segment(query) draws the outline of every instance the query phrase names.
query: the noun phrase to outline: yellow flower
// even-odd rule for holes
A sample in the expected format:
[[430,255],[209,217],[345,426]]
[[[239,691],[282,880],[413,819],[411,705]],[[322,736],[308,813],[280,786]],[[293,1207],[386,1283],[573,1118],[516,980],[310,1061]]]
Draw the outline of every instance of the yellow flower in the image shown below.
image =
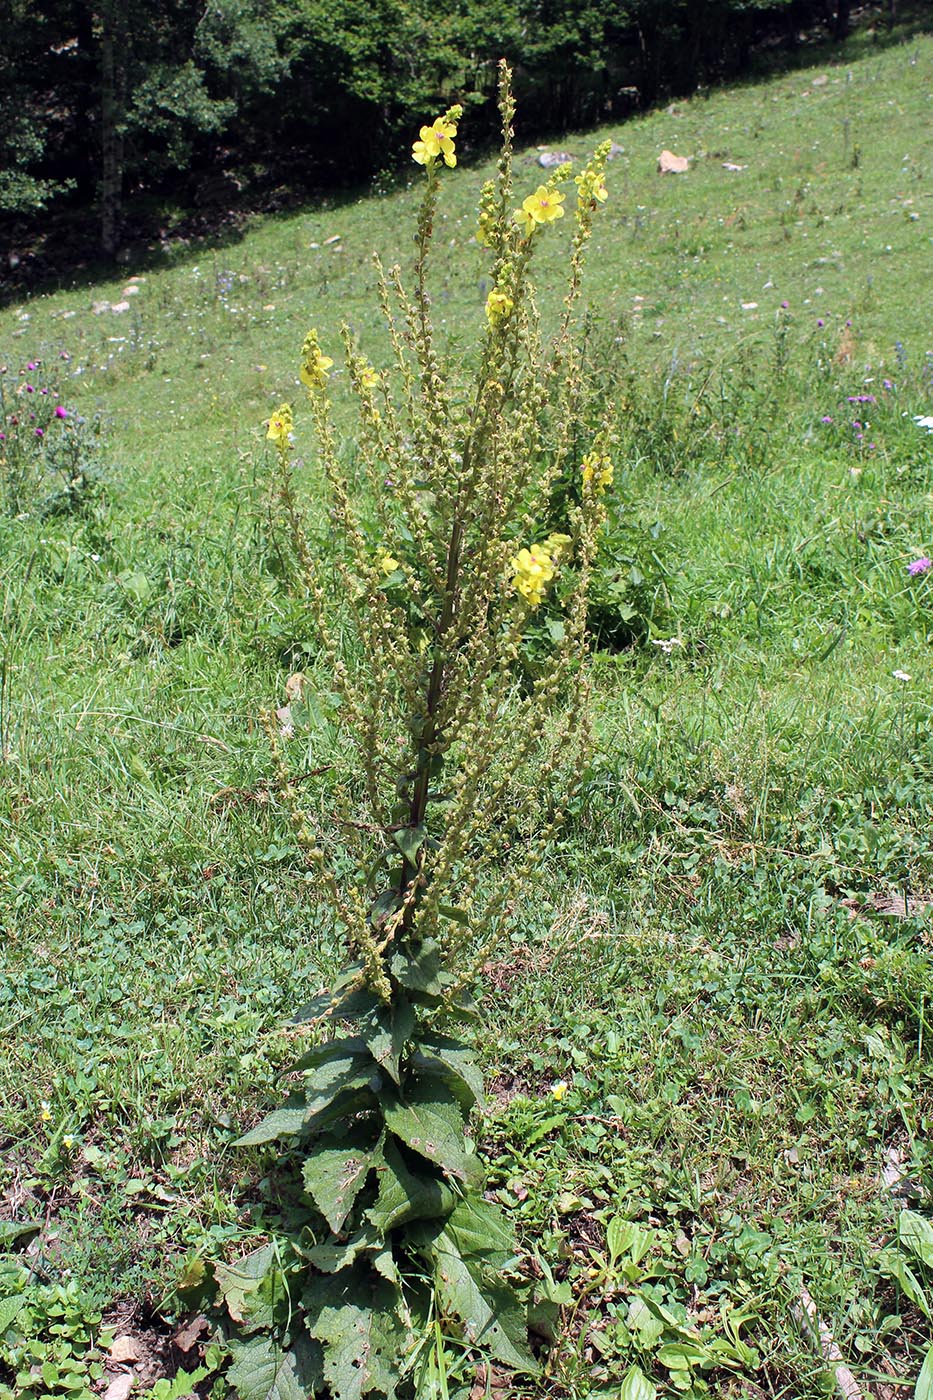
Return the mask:
[[566,1081],[562,1080],[555,1083],[552,1087],[551,1092],[552,1096],[556,1101],[560,1102],[565,1096],[569,1087]]
[[514,307],[514,302],[506,293],[498,289],[494,289],[489,292],[486,303],[486,315],[490,325],[495,328],[509,317]]
[[535,608],[542,602],[547,588],[556,573],[554,560],[544,545],[537,544],[521,549],[511,561],[509,566],[513,573],[512,585],[523,598],[530,608]]
[[377,565],[386,576],[390,575],[401,568],[400,562],[389,553],[384,550],[377,558]]
[[288,445],[293,429],[293,416],[291,406],[287,403],[283,403],[271,416],[268,423],[267,439],[273,441],[280,449]]
[[608,192],[604,183],[602,174],[596,169],[590,167],[574,178],[578,188],[578,201],[580,205],[595,208],[597,203],[605,202],[608,197]]
[[74,1147],[75,1140],[72,1134],[65,1134],[62,1139],[62,1145],[69,1150]]
[[360,384],[362,388],[368,391],[374,390],[379,383],[379,374],[372,366],[366,365],[360,370]]
[[595,489],[600,493],[613,482],[613,465],[609,457],[603,454],[591,453],[584,456],[582,463],[582,479],[585,486],[595,485]]
[[521,210],[514,210],[514,218],[521,228],[524,236],[529,237],[536,227],[553,221],[564,216],[563,202],[564,195],[541,184],[535,193],[524,200]]
[[302,362],[300,372],[300,379],[310,389],[316,389],[325,387],[333,360],[322,353],[318,341],[317,330],[311,329],[305,339],[302,349]]
[[51,1110],[50,1105],[48,1101],[41,1101],[41,1109],[39,1117],[41,1122],[46,1123],[50,1122],[53,1116]]
[[454,145],[454,138],[457,133],[457,118],[462,114],[462,108],[456,107],[450,109],[445,115],[437,118],[431,126],[425,125],[420,128],[419,139],[413,143],[413,158],[416,163],[430,168],[441,155],[447,167],[455,167],[457,160]]

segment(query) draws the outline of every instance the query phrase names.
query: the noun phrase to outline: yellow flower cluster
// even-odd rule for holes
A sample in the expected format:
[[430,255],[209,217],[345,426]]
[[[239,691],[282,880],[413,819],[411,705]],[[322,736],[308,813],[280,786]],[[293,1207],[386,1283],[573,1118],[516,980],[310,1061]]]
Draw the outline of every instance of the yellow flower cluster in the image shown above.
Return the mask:
[[580,206],[588,206],[593,209],[608,198],[608,193],[600,169],[589,166],[582,172],[574,178],[578,188],[578,201]]
[[596,492],[601,492],[613,482],[613,465],[610,458],[604,454],[591,453],[584,456],[581,466],[584,486],[595,486]]
[[528,548],[523,548],[512,559],[509,566],[513,573],[512,585],[525,601],[529,608],[536,608],[543,601],[546,591],[556,574],[558,564],[572,542],[569,535],[552,532],[542,544],[535,544]]
[[521,229],[524,237],[529,237],[537,227],[563,217],[565,211],[562,206],[564,199],[564,195],[542,184],[534,194],[524,200],[521,209],[515,210],[513,216]]
[[490,291],[487,298],[485,310],[490,326],[495,328],[508,319],[514,307],[514,303],[511,297],[505,292],[497,288]]
[[325,388],[330,369],[333,365],[333,360],[322,353],[318,340],[317,331],[312,328],[308,333],[303,343],[300,376],[301,381],[311,390]]
[[379,383],[379,374],[371,365],[365,365],[360,372],[360,384],[363,389],[367,391],[371,391],[375,389]]
[[267,439],[272,441],[280,450],[288,446],[293,430],[293,415],[291,407],[288,403],[282,403],[271,416],[268,423]]
[[400,562],[396,559],[387,551],[384,551],[377,556],[377,566],[387,578],[401,567]]
[[416,163],[429,168],[433,167],[438,158],[442,157],[448,167],[456,167],[457,160],[454,144],[454,139],[457,133],[457,123],[462,114],[462,108],[458,105],[451,108],[442,116],[437,118],[430,126],[426,125],[420,128],[419,139],[413,143],[412,156]]

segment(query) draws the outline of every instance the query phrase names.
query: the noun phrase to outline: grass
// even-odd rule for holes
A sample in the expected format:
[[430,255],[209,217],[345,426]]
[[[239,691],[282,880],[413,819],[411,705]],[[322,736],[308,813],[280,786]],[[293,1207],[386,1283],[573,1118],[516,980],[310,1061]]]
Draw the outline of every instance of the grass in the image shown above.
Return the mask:
[[[623,453],[601,582],[622,648],[595,656],[598,755],[542,886],[485,971],[482,1055],[495,1092],[479,1131],[493,1166],[490,1187],[509,1208],[562,1316],[540,1394],[613,1395],[636,1362],[665,1394],[816,1398],[828,1391],[827,1369],[799,1317],[807,1287],[867,1395],[907,1395],[923,1356],[933,1260],[898,1242],[899,1206],[931,1207],[931,900],[933,575],[908,576],[909,562],[933,551],[933,441],[912,419],[933,412],[933,352],[925,294],[931,247],[933,39],[876,50],[860,35],[843,62],[692,100],[605,132],[621,142],[589,277],[593,374],[626,399]],[[41,1224],[30,1258],[40,1280],[74,1284],[89,1313],[128,1296],[161,1298],[188,1253],[234,1249],[262,1224],[253,1163],[228,1143],[272,1098],[293,1049],[287,1014],[325,983],[336,964],[283,815],[268,796],[269,758],[255,716],[302,669],[316,684],[307,766],[340,756],[337,719],[307,621],[281,576],[260,421],[295,385],[297,350],[311,322],[331,345],[344,318],[379,365],[369,253],[406,260],[416,191],[406,189],[260,222],[223,249],[171,244],[113,283],[62,289],[0,313],[0,353],[8,385],[40,357],[68,406],[103,415],[110,476],[102,495],[69,514],[1,518],[0,874],[4,938],[0,953],[0,1219]],[[435,263],[436,303],[452,354],[467,353],[488,287],[472,234],[481,167],[445,179],[447,225]],[[687,177],[658,177],[653,161],[664,146],[695,157]],[[322,552],[328,548],[311,461],[299,474]],[[909,1184],[897,1198],[880,1181],[894,1153]],[[562,258],[555,236],[538,272],[546,318],[548,273]],[[519,166],[530,189],[539,178],[531,152]],[[326,813],[329,778],[307,789]],[[590,133],[566,138],[574,155],[592,147]]]

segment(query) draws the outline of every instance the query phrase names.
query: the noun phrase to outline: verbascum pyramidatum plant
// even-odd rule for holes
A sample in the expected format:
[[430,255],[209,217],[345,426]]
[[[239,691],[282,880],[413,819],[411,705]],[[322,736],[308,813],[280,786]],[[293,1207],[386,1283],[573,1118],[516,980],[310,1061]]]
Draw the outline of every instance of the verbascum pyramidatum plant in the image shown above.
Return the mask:
[[[333,864],[334,837],[305,806],[271,719],[267,725],[277,766],[277,785],[302,850],[347,949],[347,968],[335,986],[297,1015],[314,1043],[294,1068],[299,1089],[239,1141],[242,1147],[275,1148],[285,1207],[277,1237],[235,1266],[214,1264],[214,1281],[231,1319],[229,1382],[243,1400],[294,1400],[319,1393],[340,1400],[437,1394],[446,1354],[533,1372],[524,1309],[514,1288],[515,1246],[509,1221],[483,1194],[483,1169],[467,1131],[483,1085],[468,1044],[452,1032],[475,1015],[470,994],[478,966],[557,831],[587,750],[586,594],[611,471],[612,422],[606,420],[579,461],[569,461],[571,411],[581,375],[575,342],[584,252],[605,191],[606,143],[565,194],[566,166],[521,200],[512,190],[512,90],[503,64],[500,98],[504,134],[497,178],[482,188],[477,241],[489,252],[491,289],[477,322],[478,348],[469,379],[437,350],[428,286],[429,253],[442,184],[455,164],[459,106],[422,128],[412,153],[424,173],[413,287],[406,290],[399,267],[375,270],[390,354],[377,371],[344,330],[343,361],[359,409],[358,470],[352,486],[341,463],[328,394],[335,361],[311,330],[300,358],[336,542],[333,560],[356,639],[338,637],[320,563],[292,521],[315,627],[354,756],[354,781],[334,786],[332,811],[342,862]],[[567,289],[552,336],[542,336],[530,274],[538,243],[571,227]],[[529,686],[516,684],[517,658],[534,613],[559,586],[563,612],[550,655]],[[285,402],[268,422],[289,513],[291,454],[302,415]],[[576,484],[559,533],[549,518],[555,482],[570,476]]]

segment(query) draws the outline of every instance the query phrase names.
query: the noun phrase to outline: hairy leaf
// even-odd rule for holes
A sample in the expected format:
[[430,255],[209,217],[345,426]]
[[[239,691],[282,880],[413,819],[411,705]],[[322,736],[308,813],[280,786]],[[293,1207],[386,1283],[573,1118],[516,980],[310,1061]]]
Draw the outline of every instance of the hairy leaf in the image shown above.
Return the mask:
[[231,1318],[248,1329],[273,1326],[276,1303],[281,1303],[287,1295],[285,1282],[275,1245],[268,1244],[232,1264],[217,1262],[214,1266],[214,1275],[217,1288]]
[[284,1347],[268,1336],[258,1336],[245,1341],[230,1341],[233,1363],[225,1377],[240,1400],[306,1400],[322,1387],[323,1379],[319,1346],[300,1334],[292,1345]]
[[363,1254],[379,1251],[383,1243],[382,1233],[371,1228],[366,1228],[344,1242],[334,1241],[317,1245],[303,1251],[306,1258],[323,1273],[333,1274],[349,1267]]
[[400,1289],[372,1270],[358,1267],[331,1278],[314,1280],[304,1296],[309,1332],[322,1343],[324,1350],[324,1377],[334,1400],[358,1400],[375,1391],[388,1400],[395,1396],[399,1378],[399,1357],[408,1349],[410,1334]]
[[454,1087],[459,1101],[467,1112],[475,1105],[483,1106],[483,1079],[471,1049],[462,1041],[437,1034],[426,1033],[419,1037],[419,1050],[413,1057],[413,1063],[421,1073],[439,1074]]
[[409,1001],[403,997],[397,996],[390,1007],[380,1006],[367,1016],[360,1026],[360,1034],[374,1060],[387,1071],[396,1084],[400,1083],[400,1062],[403,1051],[415,1028],[415,1016]]
[[465,1181],[470,1173],[469,1157],[464,1138],[464,1116],[457,1098],[443,1082],[433,1078],[406,1085],[405,1101],[389,1102],[384,1107],[386,1125],[401,1141],[425,1158],[440,1165],[447,1174]]
[[328,1042],[328,1057],[317,1065],[307,1077],[303,1096],[293,1095],[287,1106],[270,1114],[253,1129],[237,1140],[236,1146],[261,1145],[279,1137],[296,1136],[312,1126],[323,1127],[333,1116],[342,1114],[348,1108],[345,1099],[348,1091],[376,1091],[381,1080],[372,1057],[362,1041],[348,1037],[343,1041]]
[[351,1124],[342,1135],[329,1134],[312,1145],[303,1164],[302,1175],[305,1188],[334,1232],[339,1233],[372,1166],[382,1159],[382,1135],[375,1141],[372,1125]]
[[464,1261],[480,1260],[497,1269],[504,1269],[515,1257],[515,1241],[510,1222],[498,1206],[479,1198],[467,1197],[460,1200],[446,1222],[445,1229],[451,1237]]
[[417,1174],[408,1167],[397,1145],[390,1140],[384,1148],[384,1164],[377,1168],[379,1191],[375,1204],[366,1212],[366,1217],[383,1235],[395,1227],[413,1220],[433,1220],[447,1216],[454,1206],[456,1198],[450,1188],[435,1176],[426,1172]]
[[409,990],[437,996],[441,995],[451,979],[444,969],[440,947],[434,939],[426,939],[415,953],[401,948],[393,954],[390,964],[392,974],[401,985]]
[[527,1373],[537,1371],[537,1366],[527,1347],[527,1327],[524,1311],[510,1287],[493,1279],[486,1279],[478,1269],[470,1268],[461,1256],[454,1239],[445,1229],[436,1235],[432,1248],[423,1253],[433,1263],[435,1281],[442,1306],[461,1320],[468,1339],[513,1369]]

